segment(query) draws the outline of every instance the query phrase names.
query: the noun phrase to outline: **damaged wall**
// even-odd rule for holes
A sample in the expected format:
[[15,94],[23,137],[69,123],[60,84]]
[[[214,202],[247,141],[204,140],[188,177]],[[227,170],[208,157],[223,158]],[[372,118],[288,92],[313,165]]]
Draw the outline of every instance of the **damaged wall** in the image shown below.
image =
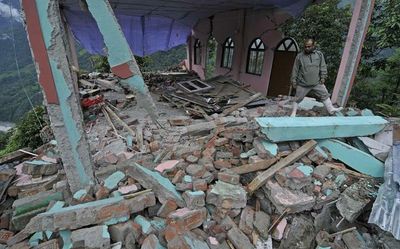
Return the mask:
[[[291,16],[283,11],[276,10],[265,10],[259,11],[242,9],[223,13],[215,15],[212,24],[213,28],[212,31],[210,21],[208,18],[200,20],[194,28],[188,44],[190,46],[188,58],[190,62],[189,68],[198,73],[201,78],[205,78],[205,71],[207,55],[207,48],[206,44],[211,32],[218,43],[215,75],[230,75],[233,79],[250,84],[253,89],[262,92],[267,92],[273,61],[275,48],[284,37],[282,33],[276,29]],[[248,57],[248,49],[253,40],[259,36],[266,46],[262,73],[261,75],[257,75],[246,73],[246,69]],[[234,50],[232,68],[230,69],[221,67],[223,44],[228,37],[232,38],[235,46]],[[193,47],[196,39],[199,39],[201,43],[201,65],[194,64]]]

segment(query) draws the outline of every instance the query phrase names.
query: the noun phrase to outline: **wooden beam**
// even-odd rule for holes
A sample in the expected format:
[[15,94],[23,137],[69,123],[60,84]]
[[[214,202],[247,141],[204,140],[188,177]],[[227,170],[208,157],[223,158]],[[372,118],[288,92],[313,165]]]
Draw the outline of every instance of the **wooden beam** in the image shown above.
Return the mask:
[[241,102],[236,104],[233,106],[223,111],[221,115],[223,117],[240,108],[255,100],[261,96],[261,93],[256,93],[249,98]]
[[270,158],[272,159],[265,160],[258,162],[250,164],[247,164],[231,169],[234,173],[239,174],[239,175],[257,171],[262,170],[264,170],[268,168],[278,160],[275,158]]
[[316,141],[312,140],[310,140],[298,149],[286,157],[281,160],[270,168],[265,171],[256,177],[248,186],[248,190],[249,194],[251,194],[263,185],[272,176],[279,170],[294,163],[295,162],[300,159],[309,152],[316,147],[317,143]]

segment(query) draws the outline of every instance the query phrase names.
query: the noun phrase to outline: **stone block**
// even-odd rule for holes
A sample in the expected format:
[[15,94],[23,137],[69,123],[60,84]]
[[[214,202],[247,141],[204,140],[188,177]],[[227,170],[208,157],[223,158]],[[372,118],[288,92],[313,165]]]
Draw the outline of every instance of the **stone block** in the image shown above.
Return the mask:
[[164,248],[160,243],[157,237],[153,234],[147,236],[144,240],[141,246],[141,249],[162,249]]
[[247,194],[245,190],[239,185],[234,185],[220,181],[217,182],[212,189],[208,194],[206,198],[206,202],[215,206],[229,209],[234,208],[244,208],[247,203]]
[[240,218],[239,227],[246,235],[250,236],[252,233],[254,228],[253,226],[255,215],[254,209],[252,207],[248,206],[246,206],[242,211]]
[[227,238],[228,236],[229,242],[230,240],[235,247],[236,248],[242,248],[251,249],[255,249],[255,248],[248,238],[237,226],[233,226],[227,233]]
[[109,249],[110,247],[110,234],[108,233],[107,226],[103,225],[99,226],[92,227],[76,230],[72,232],[71,237],[72,247],[74,248],[97,249]]
[[124,244],[126,236],[131,233],[134,233],[135,230],[133,221],[130,220],[124,223],[121,223],[109,226],[108,229],[112,242],[123,242],[123,244]]
[[325,165],[320,165],[315,168],[313,173],[312,174],[315,178],[322,181],[325,180],[326,176],[330,173],[331,169],[331,168]]
[[205,206],[205,193],[202,191],[194,191],[196,192],[189,191],[185,191],[182,196],[186,203],[186,206],[191,209],[196,209],[201,208]]
[[314,248],[314,240],[316,232],[315,232],[313,224],[312,219],[308,217],[300,215],[301,216],[295,216],[290,226],[286,236],[282,241],[280,245],[279,249],[296,248]]
[[193,182],[193,191],[206,191],[208,188],[207,181],[203,179],[195,179]]
[[22,173],[26,174],[31,175],[36,178],[36,177],[53,175],[57,173],[58,171],[58,165],[57,163],[53,163],[41,160],[35,160],[31,161],[27,161],[23,163],[22,169]]
[[341,214],[346,220],[350,222],[354,222],[362,212],[366,206],[371,200],[368,195],[368,189],[366,185],[365,187],[361,181],[353,184],[349,187],[344,190],[341,194],[338,201],[336,202],[336,206]]
[[286,208],[290,209],[289,213],[295,213],[304,211],[309,210],[314,206],[315,202],[315,196],[310,196],[300,191],[296,191],[281,187],[276,181],[268,180],[265,186],[267,190],[267,195],[271,201],[277,209],[279,213],[283,213]]
[[268,239],[269,233],[268,235],[268,230],[271,224],[271,220],[270,216],[266,213],[262,211],[256,211],[254,217],[254,221],[253,223],[254,227],[263,239]]
[[197,164],[191,164],[186,167],[186,173],[192,176],[197,177],[202,177],[206,171],[205,167],[203,165]]

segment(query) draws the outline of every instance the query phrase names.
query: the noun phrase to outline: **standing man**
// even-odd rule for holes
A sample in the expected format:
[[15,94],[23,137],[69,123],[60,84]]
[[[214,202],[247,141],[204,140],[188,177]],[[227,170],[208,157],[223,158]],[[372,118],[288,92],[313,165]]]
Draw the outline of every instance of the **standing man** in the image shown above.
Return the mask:
[[293,109],[291,117],[295,117],[298,109],[298,105],[310,92],[314,92],[317,97],[321,100],[330,114],[341,111],[344,108],[335,108],[332,104],[329,94],[324,84],[327,77],[327,68],[324,56],[321,52],[315,49],[315,39],[309,38],[304,41],[304,51],[298,54],[295,60],[292,72],[291,82],[296,89],[295,101],[293,104]]

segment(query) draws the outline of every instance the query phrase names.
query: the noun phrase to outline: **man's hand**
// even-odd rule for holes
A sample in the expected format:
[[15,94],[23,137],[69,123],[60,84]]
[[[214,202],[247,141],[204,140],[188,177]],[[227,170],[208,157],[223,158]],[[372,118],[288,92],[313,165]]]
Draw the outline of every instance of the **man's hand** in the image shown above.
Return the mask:
[[325,84],[325,79],[321,79],[320,82],[320,84],[323,84],[321,85]]

